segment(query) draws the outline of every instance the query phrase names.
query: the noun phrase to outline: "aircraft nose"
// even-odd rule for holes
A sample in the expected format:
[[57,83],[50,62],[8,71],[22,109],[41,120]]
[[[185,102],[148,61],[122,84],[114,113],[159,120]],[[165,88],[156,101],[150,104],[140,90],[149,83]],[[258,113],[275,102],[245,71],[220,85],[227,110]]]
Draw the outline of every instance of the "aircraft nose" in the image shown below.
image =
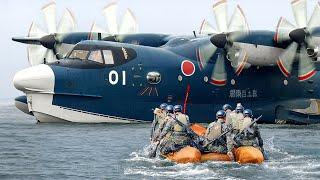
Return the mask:
[[47,65],[42,64],[40,65],[34,66],[20,71],[15,74],[13,81],[15,88],[19,90],[25,92],[25,91],[46,92],[54,92],[54,86],[55,78],[53,70]]

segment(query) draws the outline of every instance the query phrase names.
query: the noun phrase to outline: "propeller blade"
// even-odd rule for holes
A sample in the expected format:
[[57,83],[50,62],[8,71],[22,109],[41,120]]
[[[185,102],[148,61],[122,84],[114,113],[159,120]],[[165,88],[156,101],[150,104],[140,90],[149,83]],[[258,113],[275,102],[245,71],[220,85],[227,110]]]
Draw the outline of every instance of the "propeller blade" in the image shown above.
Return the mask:
[[221,33],[226,32],[228,31],[227,22],[228,22],[227,11],[227,0],[220,0],[213,6],[213,10],[215,17],[218,31]]
[[315,28],[320,26],[320,3],[319,1],[316,5],[312,15],[308,23],[308,27],[307,27],[310,33],[312,34],[314,29]]
[[305,46],[302,46],[301,49],[299,60],[299,72],[298,70],[299,76],[298,74],[299,81],[305,81],[309,79],[315,75],[316,73],[315,67],[313,63],[313,60],[307,55],[307,51]]
[[292,8],[295,19],[296,22],[299,28],[303,28],[307,26],[307,1],[305,0],[293,0],[291,3]]
[[247,52],[243,49],[236,49],[238,50],[233,50],[234,55],[227,56],[230,58],[231,64],[231,65],[234,69],[237,76],[239,76],[243,70],[247,62],[248,58]]
[[91,27],[90,32],[95,32],[104,33],[107,31],[103,29],[103,28],[96,24],[96,22],[94,22]]
[[76,30],[76,21],[73,14],[72,13],[69,9],[66,9],[66,10],[59,23],[58,28],[58,33],[65,33],[72,32]]
[[291,71],[293,62],[294,62],[296,53],[298,46],[298,44],[294,42],[292,43],[291,43],[289,47],[281,54],[277,62],[277,64],[279,68],[284,75],[286,77],[290,76]]
[[53,2],[47,5],[42,8],[42,11],[44,15],[46,24],[47,24],[47,27],[49,34],[55,33],[57,28],[56,27],[56,4],[57,3]]
[[[28,59],[28,60],[31,66],[33,66],[38,65],[43,63],[43,59],[46,51],[46,48],[43,47],[38,45],[30,45],[27,47]],[[29,37],[33,37],[38,38],[40,39],[41,37],[46,35],[46,33],[37,26],[36,23],[32,23],[29,29],[28,36]]]
[[54,54],[52,50],[48,49],[47,49],[45,53],[45,57],[44,55],[45,61],[46,63],[50,63],[56,61],[57,59],[56,60],[56,55]]
[[28,56],[28,60],[31,66],[40,65],[38,64],[43,64],[43,60],[46,52],[47,50],[47,49],[41,46],[37,45],[28,45],[27,50]]
[[238,4],[231,18],[229,25],[229,32],[234,32],[236,31],[247,32],[245,33],[249,32],[249,28],[245,15],[243,11],[239,5]]
[[295,29],[295,26],[285,19],[286,18],[281,17],[278,23],[275,36],[275,41],[277,42],[281,42],[290,40],[290,36],[289,35],[291,31]]
[[212,26],[207,20],[203,20],[200,28],[199,34],[214,34],[218,33],[216,31]]
[[217,86],[222,86],[226,85],[227,79],[227,74],[225,68],[225,62],[224,55],[219,54],[216,61],[213,72],[211,76],[211,78],[210,83]]
[[138,30],[138,24],[136,19],[133,13],[130,9],[127,9],[122,20],[122,23],[120,27],[119,32],[121,34],[132,34],[137,32]]
[[107,21],[109,32],[109,33],[114,34],[118,34],[118,30],[117,17],[117,3],[112,3],[108,5],[103,9],[103,14],[105,17]]
[[312,49],[316,48],[316,45],[318,41],[317,42],[317,38],[311,36],[307,36],[305,40],[306,43],[308,48],[312,48]]
[[55,55],[59,57],[55,57],[58,59],[65,58],[70,51],[71,53],[72,48],[73,50],[74,45],[72,44],[58,43],[60,44],[56,44],[55,47],[55,51],[58,53]]
[[93,22],[93,23],[90,29],[89,39],[92,40],[102,40],[98,38],[103,38],[98,36],[100,32],[102,37],[102,33],[105,34],[107,34],[106,30],[103,29],[103,28],[96,24],[96,22]]
[[47,34],[37,26],[36,23],[33,22],[30,27],[29,29],[28,36],[29,37],[40,38],[45,35]]
[[212,57],[216,51],[217,49],[217,47],[212,44],[209,38],[207,38],[204,43],[199,46],[197,50],[197,57],[199,64],[200,70],[204,69],[207,65],[208,62]]

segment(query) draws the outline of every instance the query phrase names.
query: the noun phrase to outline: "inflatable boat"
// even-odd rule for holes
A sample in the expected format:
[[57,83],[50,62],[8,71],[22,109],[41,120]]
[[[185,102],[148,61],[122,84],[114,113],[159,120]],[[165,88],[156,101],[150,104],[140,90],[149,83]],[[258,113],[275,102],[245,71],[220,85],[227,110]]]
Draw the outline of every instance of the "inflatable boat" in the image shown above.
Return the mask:
[[[190,148],[189,146],[184,148],[177,152],[168,154],[163,157],[165,157],[170,160],[177,163],[199,163],[209,161],[231,161],[231,160],[227,154],[213,153],[208,153],[202,154],[197,148],[191,147]],[[260,164],[264,162],[264,157],[261,151],[258,149],[254,147],[250,146],[245,146],[234,149],[234,151],[235,161],[239,163],[240,164]],[[205,134],[206,128],[198,124],[195,124],[191,126],[192,130],[199,135],[202,136]]]

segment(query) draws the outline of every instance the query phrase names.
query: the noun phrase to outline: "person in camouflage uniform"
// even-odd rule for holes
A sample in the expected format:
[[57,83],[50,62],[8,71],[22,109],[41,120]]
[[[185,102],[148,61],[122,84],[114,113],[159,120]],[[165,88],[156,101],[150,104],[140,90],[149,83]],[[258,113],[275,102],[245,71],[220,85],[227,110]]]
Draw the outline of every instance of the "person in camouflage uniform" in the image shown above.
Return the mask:
[[226,105],[223,105],[223,110],[225,111],[226,115],[226,123],[227,125],[231,125],[232,127],[232,122],[234,121],[236,120],[234,120],[236,116],[236,112],[234,111],[232,111],[232,107],[228,104],[224,104]]
[[238,103],[235,110],[236,115],[235,113],[232,123],[233,133],[236,134],[240,132],[240,127],[243,121],[244,117],[243,113],[244,109],[244,107],[240,104],[242,103]]
[[[166,116],[167,112],[166,111],[166,107],[169,106],[165,103],[162,103],[159,107],[154,110],[154,119],[152,123],[152,127],[150,141],[153,142],[155,141],[155,139],[159,134],[164,126],[164,122],[163,122]],[[160,128],[161,126],[161,130]]]
[[[174,152],[176,152],[185,147],[190,145],[191,143],[191,139],[188,134],[186,128],[189,124],[189,117],[181,113],[182,106],[175,106],[174,110],[172,106],[167,106],[168,115],[166,118],[166,122],[167,122],[164,128],[159,137],[159,139],[161,139],[159,147],[159,151],[161,155],[165,155]],[[173,112],[175,109],[175,113]],[[180,123],[176,122],[179,121]]]
[[233,149],[233,145],[231,133],[231,126],[226,124],[226,115],[225,111],[221,110],[216,113],[216,121],[210,124],[209,125],[205,134],[204,146],[205,152],[226,153],[227,153],[229,157],[233,160],[234,158],[232,151]]
[[248,127],[251,123],[253,120],[253,115],[251,110],[250,109],[246,109],[245,111],[244,109],[244,117],[243,121],[239,124],[241,134],[238,135],[236,141],[236,147],[247,146],[252,146],[257,148],[263,152],[264,152],[263,146],[263,142],[257,123],[255,123],[249,127]]

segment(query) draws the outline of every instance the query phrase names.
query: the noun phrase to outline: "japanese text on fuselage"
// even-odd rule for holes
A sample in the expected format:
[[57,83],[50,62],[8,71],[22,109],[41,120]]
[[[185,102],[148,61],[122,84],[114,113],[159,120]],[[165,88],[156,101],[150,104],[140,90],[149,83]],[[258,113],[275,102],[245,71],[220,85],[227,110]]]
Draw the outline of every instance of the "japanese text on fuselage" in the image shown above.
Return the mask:
[[238,89],[231,89],[229,92],[229,98],[258,98],[258,91],[254,89],[252,90],[248,89],[244,90]]

